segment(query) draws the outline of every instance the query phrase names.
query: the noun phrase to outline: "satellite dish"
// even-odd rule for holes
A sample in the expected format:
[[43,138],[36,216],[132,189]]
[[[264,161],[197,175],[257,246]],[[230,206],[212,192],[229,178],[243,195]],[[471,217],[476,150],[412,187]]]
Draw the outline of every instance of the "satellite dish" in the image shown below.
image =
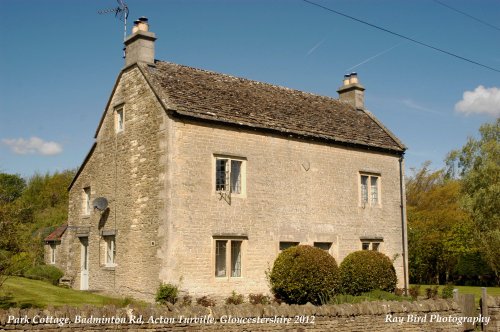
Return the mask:
[[98,209],[100,211],[104,211],[108,206],[108,201],[106,198],[102,197],[97,197],[93,202],[93,207],[94,209]]

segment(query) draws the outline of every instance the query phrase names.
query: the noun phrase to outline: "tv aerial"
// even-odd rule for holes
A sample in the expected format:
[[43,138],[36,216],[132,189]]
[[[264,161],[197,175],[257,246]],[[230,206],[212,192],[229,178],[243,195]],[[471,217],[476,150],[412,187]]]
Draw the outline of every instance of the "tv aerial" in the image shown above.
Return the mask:
[[127,4],[123,1],[125,0],[117,0],[118,4],[118,7],[109,9],[102,10],[98,11],[98,14],[100,14],[115,13],[115,17],[124,22],[124,41],[125,41],[127,33],[127,19],[129,14],[129,10]]

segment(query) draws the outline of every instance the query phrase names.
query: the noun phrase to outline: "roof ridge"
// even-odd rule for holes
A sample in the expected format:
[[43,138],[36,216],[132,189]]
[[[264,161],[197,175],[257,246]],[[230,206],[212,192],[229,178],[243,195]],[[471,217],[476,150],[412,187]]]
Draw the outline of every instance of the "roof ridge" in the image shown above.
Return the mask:
[[310,96],[323,98],[331,100],[335,102],[344,103],[338,99],[334,98],[334,97],[317,94],[310,92],[292,88],[270,83],[266,82],[263,82],[243,77],[236,76],[205,69],[198,68],[187,65],[179,64],[167,61],[155,59],[155,62],[159,62],[164,63],[170,65],[181,67],[196,71],[210,74],[218,76],[229,77],[227,78],[242,80],[260,85],[268,86],[273,88],[277,88],[282,90],[296,92],[302,94],[308,95]]

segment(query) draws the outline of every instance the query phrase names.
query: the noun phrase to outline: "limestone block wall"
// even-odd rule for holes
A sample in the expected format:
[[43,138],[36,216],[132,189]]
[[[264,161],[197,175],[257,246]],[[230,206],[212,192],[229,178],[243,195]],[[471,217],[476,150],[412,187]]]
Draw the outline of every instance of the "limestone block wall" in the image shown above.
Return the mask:
[[[333,242],[330,252],[339,263],[352,251],[361,250],[360,236],[384,237],[379,250],[394,259],[400,287],[403,283],[403,271],[399,174],[398,156],[251,131],[186,121],[174,121],[171,139],[171,162],[167,178],[171,179],[172,195],[168,203],[170,213],[170,232],[165,239],[160,279],[180,284],[183,289],[195,294],[207,294],[228,295],[234,290],[241,293],[267,293],[269,289],[264,273],[279,253],[279,241],[298,242],[311,245],[315,242]],[[246,164],[246,191],[243,197],[232,196],[229,203],[215,192],[215,156],[224,156],[243,159]],[[231,238],[240,235],[243,239],[242,277],[215,278],[215,254],[214,241],[216,236]],[[380,175],[380,205],[372,207],[360,203],[360,172]]]
[[[135,66],[121,74],[114,89],[96,138],[96,144],[70,191],[69,206],[68,229],[64,236],[65,249],[68,259],[66,274],[74,278],[73,287],[80,289],[81,251],[82,246],[77,235],[83,231],[88,231],[89,251],[89,289],[132,295],[137,298],[151,299],[159,283],[158,228],[166,222],[165,215],[164,175],[166,171],[165,130],[166,116],[140,72]],[[87,216],[84,212],[84,190],[87,186],[91,188],[91,201],[98,197],[105,197],[109,203],[108,209],[103,212],[92,210]],[[115,233],[116,249],[115,267],[105,266],[106,244],[102,235]],[[120,133],[116,131],[117,116],[115,111],[123,107],[124,117],[123,129]]]
[[[410,303],[386,302],[366,302],[358,304],[329,305],[316,307],[311,305],[270,305],[266,306],[245,304],[236,306],[232,305],[209,308],[194,306],[179,306],[117,309],[113,307],[94,308],[90,307],[76,308],[22,309],[0,310],[0,329],[8,331],[24,331],[28,330],[49,331],[58,329],[95,331],[114,330],[138,330],[200,331],[348,331],[463,331],[463,326],[457,323],[457,318],[462,315],[456,303],[443,300],[428,300]],[[64,322],[60,327],[57,323],[33,324],[34,317],[38,320],[50,317]],[[116,318],[116,323],[98,323],[98,319]],[[26,317],[30,322],[13,323],[16,317]],[[91,320],[83,323],[82,318]],[[400,322],[391,320],[399,317]]]

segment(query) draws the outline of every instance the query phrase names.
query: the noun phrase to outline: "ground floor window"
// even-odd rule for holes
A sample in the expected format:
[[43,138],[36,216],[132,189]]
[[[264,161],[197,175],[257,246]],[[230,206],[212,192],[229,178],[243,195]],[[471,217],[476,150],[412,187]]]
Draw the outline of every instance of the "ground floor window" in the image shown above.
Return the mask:
[[50,243],[50,264],[55,264],[56,262],[56,244],[54,243]]
[[283,241],[279,242],[279,250],[282,251],[287,249],[291,247],[299,245],[299,242],[298,242]]
[[381,242],[375,241],[371,242],[369,241],[366,241],[362,242],[362,250],[368,250],[379,251],[380,243]]
[[220,278],[225,277],[242,277],[242,250],[244,239],[215,239],[215,276]]
[[331,242],[314,242],[314,247],[321,249],[328,252],[330,251],[332,244]]
[[116,265],[115,261],[116,255],[116,247],[115,236],[105,236],[104,239],[106,244],[105,263],[106,266],[114,266]]

